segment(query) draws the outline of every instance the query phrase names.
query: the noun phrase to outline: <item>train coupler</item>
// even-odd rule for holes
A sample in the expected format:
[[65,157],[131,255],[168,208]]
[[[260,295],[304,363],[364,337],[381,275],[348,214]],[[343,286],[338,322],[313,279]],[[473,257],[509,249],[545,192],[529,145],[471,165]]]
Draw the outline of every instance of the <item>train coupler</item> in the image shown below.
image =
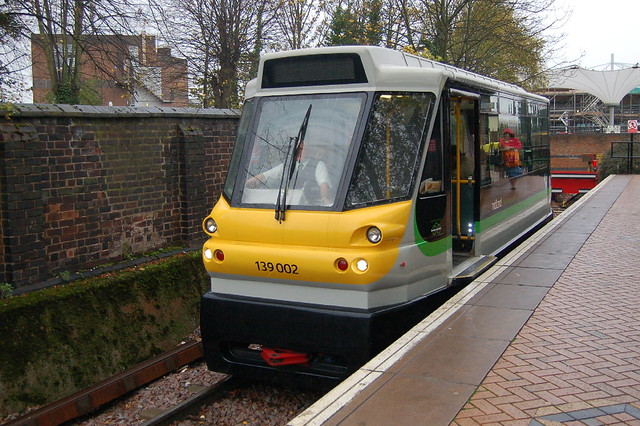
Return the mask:
[[262,358],[271,366],[296,365],[307,365],[311,359],[311,354],[291,351],[282,349],[268,348],[263,347],[261,353]]

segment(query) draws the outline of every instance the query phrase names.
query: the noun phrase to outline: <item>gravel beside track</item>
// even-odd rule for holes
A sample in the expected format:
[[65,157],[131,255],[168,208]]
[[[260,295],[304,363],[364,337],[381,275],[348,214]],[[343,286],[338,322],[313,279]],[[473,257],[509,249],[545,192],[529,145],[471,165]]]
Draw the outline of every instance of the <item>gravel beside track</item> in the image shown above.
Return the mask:
[[[227,397],[200,408],[199,415],[172,424],[179,425],[284,425],[322,396],[321,392],[312,392],[257,383],[250,383],[232,392]],[[91,417],[74,421],[70,425],[87,426],[118,425],[141,425],[149,419],[148,410],[155,408],[167,409],[192,396],[191,386],[211,386],[227,376],[209,371],[203,361],[157,380],[151,384],[135,391],[127,397],[113,403]]]
[[249,425],[272,426],[285,425],[303,411],[322,397],[324,393],[307,391],[296,389],[256,383],[250,383],[228,397],[201,408],[199,416],[193,419],[174,423],[174,425]]
[[153,408],[168,409],[193,395],[189,388],[194,385],[207,386],[213,385],[227,376],[209,371],[203,361],[183,368],[133,392],[125,397],[109,404],[89,418],[79,419],[69,424],[73,425],[94,426],[111,425],[141,425],[150,418],[144,417],[145,411]]

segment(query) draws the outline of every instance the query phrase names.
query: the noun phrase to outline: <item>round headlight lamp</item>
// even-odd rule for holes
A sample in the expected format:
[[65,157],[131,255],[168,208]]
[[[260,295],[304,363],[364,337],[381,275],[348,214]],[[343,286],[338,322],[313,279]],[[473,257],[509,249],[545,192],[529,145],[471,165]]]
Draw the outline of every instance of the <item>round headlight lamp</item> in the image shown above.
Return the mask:
[[210,248],[206,248],[203,253],[205,258],[208,260],[214,259],[213,258],[213,253]]
[[209,234],[213,234],[218,230],[217,225],[214,219],[212,218],[207,218],[204,223],[204,230]]
[[375,244],[379,243],[380,242],[382,238],[382,234],[381,230],[377,227],[373,226],[367,229],[367,238],[370,243]]
[[369,267],[368,262],[364,259],[360,259],[356,261],[355,265],[358,271],[362,272],[366,272]]

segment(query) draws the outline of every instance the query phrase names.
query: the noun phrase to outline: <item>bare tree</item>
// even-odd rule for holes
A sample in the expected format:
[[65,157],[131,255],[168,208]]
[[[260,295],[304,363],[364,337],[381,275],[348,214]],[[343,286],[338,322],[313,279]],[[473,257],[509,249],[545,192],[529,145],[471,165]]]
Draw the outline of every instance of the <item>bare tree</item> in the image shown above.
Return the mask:
[[450,48],[453,31],[456,27],[462,18],[462,13],[465,7],[477,0],[418,0],[416,7],[422,12],[419,13],[422,32],[422,43],[426,45],[430,52],[444,62],[449,62]]
[[282,0],[278,12],[275,16],[276,29],[274,44],[277,48],[290,49],[297,49],[311,47],[318,44],[322,26],[324,24],[322,6],[324,5],[316,0]]
[[550,36],[548,31],[551,27],[558,26],[566,16],[554,17],[555,8],[555,0],[396,0],[403,28],[398,30],[404,33],[409,50],[417,52],[425,51],[440,61],[505,80],[526,85],[534,85],[539,79],[545,66],[545,61],[557,41]]
[[270,0],[170,0],[166,3],[156,1],[152,7],[158,29],[166,41],[188,58],[190,70],[195,87],[192,93],[204,107],[215,106],[221,108],[235,107],[239,105],[241,97],[240,91],[244,82],[257,69],[256,63],[267,35],[266,29],[272,20],[277,4]]
[[28,25],[25,21],[25,15],[23,10],[14,2],[3,2],[0,6],[0,102],[17,101],[21,100],[22,96],[27,90],[26,75],[25,71],[30,67],[30,59],[25,41],[29,32]]

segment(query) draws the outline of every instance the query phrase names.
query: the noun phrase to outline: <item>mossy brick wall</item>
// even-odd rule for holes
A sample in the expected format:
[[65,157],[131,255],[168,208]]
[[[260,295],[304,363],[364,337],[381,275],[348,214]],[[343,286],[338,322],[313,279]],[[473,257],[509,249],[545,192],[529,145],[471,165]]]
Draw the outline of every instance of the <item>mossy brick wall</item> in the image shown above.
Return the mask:
[[[602,154],[606,156],[610,155],[611,142],[618,141],[629,141],[631,137],[627,134],[563,134],[561,135],[551,135],[551,170],[556,171],[588,171],[588,165],[582,158],[583,155],[594,155]],[[640,141],[640,137],[636,135],[635,140]]]
[[238,112],[212,109],[100,107],[57,105],[14,105],[0,121],[0,234],[2,241],[0,252],[0,282],[8,282],[17,287],[27,287],[67,273],[90,268],[139,253],[173,245],[199,245],[204,239],[201,222],[211,209],[221,191],[235,138]]

